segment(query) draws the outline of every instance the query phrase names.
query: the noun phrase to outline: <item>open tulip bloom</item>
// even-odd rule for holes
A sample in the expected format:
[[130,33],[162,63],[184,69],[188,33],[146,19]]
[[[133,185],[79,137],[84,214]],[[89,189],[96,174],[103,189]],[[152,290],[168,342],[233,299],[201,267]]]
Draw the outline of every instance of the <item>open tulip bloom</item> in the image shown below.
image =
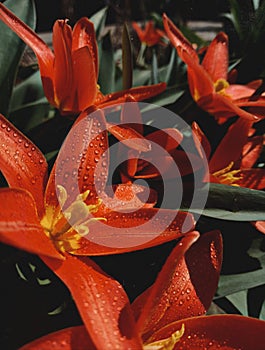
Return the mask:
[[97,45],[93,23],[88,18],[84,17],[78,20],[73,29],[67,24],[67,20],[57,20],[54,25],[53,30],[53,52],[48,46],[36,33],[1,3],[0,4],[0,19],[5,23],[33,50],[37,57],[45,95],[50,103],[58,109],[62,115],[74,115],[79,113],[89,106],[96,105],[102,107],[116,103],[122,102],[128,94],[133,95],[137,101],[144,100],[160,93],[165,90],[166,84],[162,83],[154,85],[137,87],[117,92],[111,93],[105,96],[101,93],[97,84],[99,67]]
[[253,121],[257,121],[265,116],[265,96],[254,94],[262,82],[261,80],[253,81],[245,85],[236,84],[229,81],[228,67],[229,63],[228,48],[228,37],[224,32],[220,32],[210,44],[201,63],[199,56],[193,46],[168,17],[164,14],[163,18],[165,31],[172,44],[176,49],[179,56],[187,66],[187,72],[189,88],[192,96],[195,101],[202,109],[215,116],[220,123],[233,116],[238,116]]
[[[127,300],[124,293],[120,294],[118,303],[114,305],[113,300],[105,305],[106,300],[116,292],[117,282],[103,273],[87,256],[115,254],[151,247],[180,238],[188,231],[193,231],[194,221],[192,214],[172,210],[152,208],[149,203],[146,207],[134,193],[131,186],[119,186],[113,197],[108,197],[105,192],[105,188],[108,171],[108,144],[105,118],[101,111],[93,110],[93,113],[83,112],[75,122],[62,147],[49,177],[45,158],[35,145],[1,115],[0,128],[1,151],[0,160],[0,168],[10,187],[0,189],[0,241],[38,255],[68,287],[71,292],[86,327],[94,343],[101,349],[110,341],[113,349],[120,340],[119,336],[112,341],[113,334],[127,333],[131,328],[129,316],[124,325],[126,329],[122,329],[119,322],[120,310],[127,307]],[[106,319],[109,324],[108,331],[101,334],[98,327],[102,319]],[[128,342],[126,346],[135,343],[129,335]],[[167,225],[163,224],[168,218],[172,218]]]
[[[222,242],[220,234],[217,230],[200,235],[196,232],[189,233],[173,249],[153,284],[144,292],[137,297],[128,308],[134,316],[134,320],[131,324],[130,336],[134,339],[133,347],[129,347],[125,340],[119,342],[119,349],[151,350],[204,349],[240,349],[249,350],[254,349],[263,350],[263,333],[265,329],[265,322],[252,318],[235,315],[225,315],[205,316],[216,288],[222,261]],[[101,349],[99,342],[94,344],[85,327],[77,326],[61,330],[42,337],[22,347],[21,350],[50,349],[52,343],[54,348],[61,346],[67,350]],[[108,325],[104,322],[99,324],[99,334],[107,331]],[[122,330],[127,328],[127,319],[123,316],[120,320]],[[115,295],[116,300],[121,293],[122,289],[117,287]],[[111,340],[104,345],[108,349]],[[112,334],[113,339],[119,335]],[[237,335],[242,332],[241,336]]]
[[144,29],[141,28],[137,22],[132,22],[132,25],[137,34],[139,38],[140,42],[150,47],[158,44],[161,45],[165,45],[165,42],[162,40],[166,38],[166,36],[165,32],[157,28],[155,28],[154,23],[153,21],[148,21],[146,24]]

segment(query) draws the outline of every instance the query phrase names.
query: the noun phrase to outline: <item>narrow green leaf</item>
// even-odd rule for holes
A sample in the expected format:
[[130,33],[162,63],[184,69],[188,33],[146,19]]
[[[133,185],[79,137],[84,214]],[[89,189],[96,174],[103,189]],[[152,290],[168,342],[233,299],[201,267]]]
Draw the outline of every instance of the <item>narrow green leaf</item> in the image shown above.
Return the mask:
[[102,31],[105,26],[105,23],[107,15],[108,6],[107,6],[103,8],[90,17],[90,20],[93,22],[96,34],[96,36],[98,39]]
[[[14,83],[18,68],[18,65],[25,47],[25,45],[19,37],[8,27],[4,23],[0,22],[1,43],[0,48],[0,112],[7,116],[8,111],[10,98],[11,96]],[[14,12],[17,16],[32,28],[35,28],[36,21],[35,6],[33,0],[22,0],[18,1],[14,0],[8,0],[4,2],[4,5]]]
[[[233,186],[211,183],[209,186],[208,196],[206,205],[204,209],[199,207],[192,209],[190,211],[194,213],[201,213],[201,209],[203,209],[202,215],[218,219],[237,221],[248,221],[265,220],[265,192],[263,191]],[[207,190],[207,187],[197,190],[202,193],[203,196]]]
[[151,74],[151,78],[152,84],[156,84],[159,83],[158,65],[158,62],[156,53],[155,49],[153,49],[152,53],[152,57]]
[[132,87],[132,74],[133,70],[132,53],[130,38],[129,32],[126,23],[124,23],[122,37],[122,59],[123,79],[123,89],[128,89]]
[[114,52],[113,47],[111,41],[110,32],[103,37],[98,46],[99,50],[100,63],[99,66],[99,74],[98,83],[100,87],[100,89],[103,94],[107,94],[117,90],[115,90],[115,71],[116,69],[114,57]]

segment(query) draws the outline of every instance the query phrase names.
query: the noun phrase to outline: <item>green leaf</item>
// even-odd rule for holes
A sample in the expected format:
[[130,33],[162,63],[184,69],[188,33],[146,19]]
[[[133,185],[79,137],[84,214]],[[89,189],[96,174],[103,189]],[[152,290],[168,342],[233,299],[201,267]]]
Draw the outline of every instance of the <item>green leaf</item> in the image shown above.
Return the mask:
[[103,8],[90,17],[90,20],[93,22],[95,31],[96,32],[96,36],[98,39],[102,31],[105,26],[105,23],[107,15],[108,6],[107,6]]
[[132,76],[133,68],[132,55],[132,51],[129,33],[126,23],[124,23],[122,35],[122,68],[123,86],[123,90],[128,89],[132,87]]
[[117,90],[115,90],[115,67],[114,52],[111,41],[110,33],[107,33],[98,44],[99,54],[100,59],[99,70],[99,74],[98,83],[100,87],[100,89],[103,94],[107,94]]
[[[18,68],[18,65],[25,47],[25,45],[19,37],[8,27],[4,23],[0,22],[1,43],[0,48],[0,112],[7,116],[8,111],[9,103]],[[32,28],[34,29],[36,22],[36,18],[34,2],[31,0],[22,0],[18,1],[14,0],[8,0],[3,3],[7,7],[18,16],[18,17]]]
[[[202,215],[218,219],[237,221],[250,221],[265,220],[265,191],[256,190],[234,186],[210,183],[207,201],[205,207],[202,211]],[[207,191],[207,186],[197,190],[199,199],[199,194],[205,195],[205,191]],[[195,208],[189,210],[194,213],[201,213],[201,207],[196,208],[196,202],[195,204]]]
[[156,52],[154,48],[152,51],[152,57],[151,74],[151,80],[152,84],[156,84],[158,83],[160,79],[159,80],[158,66],[158,62]]

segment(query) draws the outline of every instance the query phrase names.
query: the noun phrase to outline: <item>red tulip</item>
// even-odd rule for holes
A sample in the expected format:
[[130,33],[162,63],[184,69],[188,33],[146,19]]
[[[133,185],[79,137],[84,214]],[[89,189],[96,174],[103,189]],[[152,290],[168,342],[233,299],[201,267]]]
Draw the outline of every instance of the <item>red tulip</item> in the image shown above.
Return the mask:
[[54,25],[53,30],[53,52],[47,45],[34,31],[18,18],[0,2],[0,19],[8,26],[33,50],[37,57],[45,95],[50,103],[60,110],[61,114],[78,114],[86,108],[93,105],[103,107],[116,103],[120,103],[129,93],[134,96],[136,100],[141,100],[149,98],[160,93],[166,89],[166,83],[155,84],[157,85],[135,87],[130,89],[112,93],[105,96],[101,93],[97,84],[98,76],[98,52],[97,45],[93,23],[89,19],[84,17],[78,20],[73,29],[67,24],[67,20],[57,20]]
[[141,28],[137,22],[132,22],[132,26],[136,32],[139,38],[140,42],[145,44],[150,47],[158,44],[163,45],[166,43],[162,40],[167,37],[166,36],[165,32],[157,28],[155,28],[154,23],[153,21],[148,21],[146,24],[144,29]]
[[245,119],[253,121],[257,121],[265,116],[265,95],[254,96],[255,92],[262,82],[261,80],[251,82],[245,85],[236,84],[229,82],[228,63],[229,65],[228,46],[228,37],[224,32],[220,32],[210,44],[201,63],[198,54],[191,44],[169,18],[164,13],[163,18],[165,31],[172,44],[176,49],[180,58],[185,62],[187,66],[188,82],[190,91],[193,98],[200,107],[216,117],[219,123],[223,122],[228,118],[235,116],[239,116]]
[[[117,195],[112,198],[108,197],[104,191],[108,172],[108,143],[105,118],[100,110],[93,113],[83,112],[76,121],[66,139],[49,177],[45,158],[35,145],[1,115],[0,118],[0,168],[10,187],[0,189],[0,241],[38,255],[68,287],[75,301],[85,325],[94,343],[102,348],[109,343],[113,349],[122,341],[127,348],[135,346],[140,341],[132,337],[132,318],[127,308],[128,298],[117,282],[105,274],[86,256],[113,254],[151,247],[183,236],[182,224],[192,230],[194,226],[192,215],[176,211],[145,207],[135,194],[131,186],[118,186]],[[98,325],[104,317],[109,329],[103,334],[98,333]],[[121,309],[127,323],[121,328],[120,321]],[[170,215],[172,219],[166,228],[162,225]],[[118,301],[113,303],[114,293],[117,293]]]

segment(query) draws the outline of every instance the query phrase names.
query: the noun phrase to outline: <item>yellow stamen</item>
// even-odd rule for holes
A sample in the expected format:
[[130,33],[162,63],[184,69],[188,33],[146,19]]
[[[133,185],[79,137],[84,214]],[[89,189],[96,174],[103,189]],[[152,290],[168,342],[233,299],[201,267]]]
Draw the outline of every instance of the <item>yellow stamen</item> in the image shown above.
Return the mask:
[[229,83],[224,79],[218,79],[214,84],[215,90],[217,93],[222,95],[229,96],[226,92],[226,90],[229,86]]
[[106,221],[106,219],[101,217],[91,217],[91,214],[97,212],[101,202],[99,199],[96,204],[90,205],[85,203],[90,191],[86,191],[76,197],[75,201],[66,208],[64,207],[68,197],[66,189],[62,186],[57,186],[58,192],[58,198],[59,204],[56,208],[51,206],[47,206],[45,215],[42,220],[41,223],[47,235],[53,242],[57,249],[62,252],[67,252],[71,253],[80,248],[80,239],[89,233],[89,225],[97,221],[102,220]]
[[228,166],[220,170],[215,172],[212,174],[220,183],[229,185],[238,186],[240,186],[239,185],[235,183],[239,181],[243,178],[240,175],[241,170],[240,169],[236,170],[231,170],[234,165],[234,162],[231,162]]
[[182,323],[181,329],[176,331],[177,332],[172,333],[170,337],[157,341],[156,341],[149,343],[144,344],[143,349],[146,350],[173,350],[175,346],[176,343],[179,342],[180,338],[183,336],[185,329],[184,323],[183,325]]

